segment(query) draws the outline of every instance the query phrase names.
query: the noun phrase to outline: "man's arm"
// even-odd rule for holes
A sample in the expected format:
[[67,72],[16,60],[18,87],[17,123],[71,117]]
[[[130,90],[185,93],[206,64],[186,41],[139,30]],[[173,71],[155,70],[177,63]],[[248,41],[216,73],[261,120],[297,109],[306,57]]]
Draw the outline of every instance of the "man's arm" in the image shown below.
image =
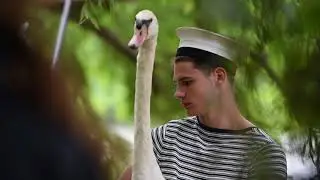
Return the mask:
[[278,144],[273,143],[265,145],[258,153],[257,151],[257,155],[253,161],[249,175],[249,179],[257,179],[262,180],[267,179],[282,180],[286,180],[287,178],[287,167],[286,158],[285,154],[282,149]]

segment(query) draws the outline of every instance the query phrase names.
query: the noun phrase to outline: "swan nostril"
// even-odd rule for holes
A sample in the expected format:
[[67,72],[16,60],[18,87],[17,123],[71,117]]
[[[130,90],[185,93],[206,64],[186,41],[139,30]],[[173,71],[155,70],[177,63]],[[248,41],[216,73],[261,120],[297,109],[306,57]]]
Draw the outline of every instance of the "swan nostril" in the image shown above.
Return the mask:
[[140,20],[138,18],[135,22],[136,26],[136,29],[140,30],[142,28],[143,24],[144,23]]
[[129,48],[135,50],[137,49],[137,46],[135,44],[131,44],[130,46],[129,44]]
[[136,27],[139,31],[142,27],[142,24],[138,23],[137,22]]

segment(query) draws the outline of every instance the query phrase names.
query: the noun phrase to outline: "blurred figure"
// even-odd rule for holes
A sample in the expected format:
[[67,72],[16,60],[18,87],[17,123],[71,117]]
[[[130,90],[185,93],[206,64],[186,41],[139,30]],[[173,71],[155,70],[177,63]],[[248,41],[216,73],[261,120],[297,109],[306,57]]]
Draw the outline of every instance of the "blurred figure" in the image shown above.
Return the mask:
[[70,85],[65,82],[58,70],[53,71],[51,68],[51,59],[45,59],[40,50],[31,47],[26,41],[22,34],[23,26],[26,16],[26,8],[30,5],[28,1],[3,0],[0,5],[0,69],[0,116],[1,120],[0,131],[0,140],[1,144],[0,153],[1,158],[0,179],[5,180],[84,180],[96,180],[109,179],[111,176],[111,171],[105,156],[104,147],[101,128],[93,129],[98,126],[89,123],[83,117],[87,118],[73,102],[72,98],[74,95],[70,94],[68,89]]

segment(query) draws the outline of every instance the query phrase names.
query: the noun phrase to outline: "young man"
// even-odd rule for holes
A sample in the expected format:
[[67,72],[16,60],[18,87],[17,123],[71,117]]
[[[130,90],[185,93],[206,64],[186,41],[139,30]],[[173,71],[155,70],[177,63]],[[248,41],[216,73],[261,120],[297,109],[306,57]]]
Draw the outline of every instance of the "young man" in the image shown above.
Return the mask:
[[[189,117],[178,120],[173,120],[163,125],[152,130],[152,136],[155,154],[164,177],[168,179],[278,179],[287,179],[287,174],[286,157],[281,147],[260,129],[256,127],[242,116],[237,107],[234,96],[232,86],[236,68],[234,60],[239,54],[237,44],[230,39],[208,31],[196,28],[183,27],[178,29],[177,33],[180,39],[180,43],[178,47],[174,64],[174,76],[173,78],[176,83],[176,90],[175,95],[186,110]],[[131,173],[129,168],[121,179],[130,179]]]

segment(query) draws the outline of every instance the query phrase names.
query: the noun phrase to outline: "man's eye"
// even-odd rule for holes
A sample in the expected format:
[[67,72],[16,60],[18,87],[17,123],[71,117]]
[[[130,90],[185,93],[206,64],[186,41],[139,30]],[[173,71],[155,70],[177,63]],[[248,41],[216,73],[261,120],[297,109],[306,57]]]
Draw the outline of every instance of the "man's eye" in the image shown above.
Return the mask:
[[188,81],[184,81],[183,80],[182,85],[187,86],[191,85],[192,81],[190,80]]

